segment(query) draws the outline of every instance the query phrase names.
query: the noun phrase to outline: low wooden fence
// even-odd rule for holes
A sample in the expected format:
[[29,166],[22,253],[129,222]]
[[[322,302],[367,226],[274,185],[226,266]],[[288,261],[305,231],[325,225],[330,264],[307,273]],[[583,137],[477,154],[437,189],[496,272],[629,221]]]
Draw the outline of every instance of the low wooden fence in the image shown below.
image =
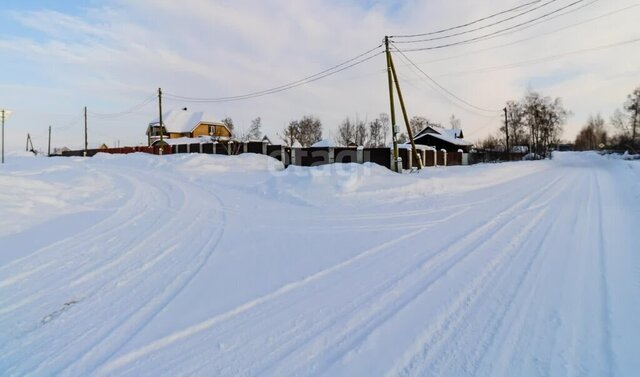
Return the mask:
[[[235,155],[246,153],[264,154],[279,160],[286,166],[292,165],[301,166],[316,166],[335,163],[360,163],[371,162],[392,169],[393,156],[391,148],[322,147],[294,148],[257,142],[230,142],[228,143],[198,143],[147,147],[143,146],[87,150],[86,156],[91,157],[98,153],[123,154],[140,152],[158,155],[192,153]],[[424,167],[462,165],[462,152],[450,152],[430,150],[418,150]],[[418,166],[412,155],[411,150],[405,149],[399,149],[399,155],[402,159],[404,170]],[[84,150],[62,152],[61,156],[85,156]]]

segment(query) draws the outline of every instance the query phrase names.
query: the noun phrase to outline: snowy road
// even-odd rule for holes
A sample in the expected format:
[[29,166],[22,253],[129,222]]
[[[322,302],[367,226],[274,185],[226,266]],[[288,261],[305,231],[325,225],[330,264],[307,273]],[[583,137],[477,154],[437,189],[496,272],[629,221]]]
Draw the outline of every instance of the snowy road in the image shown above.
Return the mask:
[[549,161],[425,170],[422,174],[398,176],[374,166],[273,169],[262,156],[99,156],[90,160],[20,158],[0,169],[0,372],[5,375],[332,375],[408,375],[502,376],[513,375],[639,375],[640,364],[640,163],[569,152]]

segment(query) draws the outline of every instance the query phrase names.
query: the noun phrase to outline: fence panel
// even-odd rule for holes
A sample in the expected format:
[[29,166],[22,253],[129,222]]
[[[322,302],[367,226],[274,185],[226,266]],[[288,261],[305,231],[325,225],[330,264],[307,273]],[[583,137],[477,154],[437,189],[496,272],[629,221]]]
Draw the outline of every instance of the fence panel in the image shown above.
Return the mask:
[[447,165],[450,166],[455,166],[462,165],[462,152],[448,152],[447,155]]
[[267,145],[267,155],[280,161],[284,163],[288,161],[286,157],[284,156],[283,155],[283,150],[282,146],[278,145]]
[[301,148],[296,150],[296,159],[300,166],[317,166],[327,164],[330,162],[329,155],[329,148]]
[[202,145],[202,153],[209,154],[213,154],[213,143],[206,143]]
[[446,152],[441,151],[437,151],[437,162],[438,166],[445,166],[445,160]]
[[263,143],[261,142],[248,142],[247,145],[247,152],[250,153],[262,154],[263,152]]
[[357,163],[357,150],[354,148],[334,148],[334,159],[335,163]]
[[367,148],[363,150],[364,162],[371,162],[385,167],[391,169],[391,148]]
[[426,150],[425,153],[426,154],[425,165],[427,167],[431,167],[435,166],[436,162],[436,151],[434,150]]

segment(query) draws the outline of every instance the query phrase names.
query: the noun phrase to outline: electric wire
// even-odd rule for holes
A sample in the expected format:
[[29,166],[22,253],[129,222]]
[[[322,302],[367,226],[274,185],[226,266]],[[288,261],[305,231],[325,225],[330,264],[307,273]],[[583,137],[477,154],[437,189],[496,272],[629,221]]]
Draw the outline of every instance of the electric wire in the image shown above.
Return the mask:
[[[417,65],[410,59],[402,51],[394,47],[394,51],[399,53],[402,59],[409,64],[419,71],[422,75],[441,90],[446,93],[453,98],[466,105],[474,109],[485,112],[490,113],[495,113],[501,111],[494,109],[488,109],[481,107],[475,105],[463,99],[455,94],[435,80]],[[482,115],[481,113],[477,115]]]
[[390,38],[412,38],[431,35],[438,34],[462,28],[470,26],[492,18],[521,9],[526,7],[540,2],[542,0],[537,0],[528,3],[493,14],[467,23],[434,31],[430,32],[416,34],[402,35],[398,35],[390,36]]
[[277,93],[320,80],[343,71],[370,60],[384,53],[384,51],[380,51],[372,55],[370,54],[381,48],[382,44],[339,64],[312,75],[306,77],[289,83],[272,88],[240,95],[222,97],[206,98],[181,96],[169,93],[165,93],[166,98],[180,101],[191,102],[201,102],[212,103],[236,101],[254,98]]
[[442,36],[434,37],[423,39],[412,40],[406,41],[395,41],[395,43],[412,43],[433,41],[438,40],[450,38],[462,35],[489,28],[512,20],[535,11],[555,2],[559,0],[551,0],[538,6],[527,10],[518,14],[509,17],[492,23],[475,28],[455,33]]
[[618,47],[629,44],[640,42],[640,37],[608,44],[582,49],[570,51],[558,54],[550,55],[534,59],[502,65],[480,68],[472,70],[455,72],[439,75],[440,76],[456,76],[465,74],[482,73],[490,72],[498,70],[512,69],[521,67],[560,59],[568,56],[592,52]]
[[102,119],[110,119],[117,118],[131,114],[136,112],[140,110],[146,106],[154,101],[156,97],[156,93],[144,99],[142,102],[135,105],[128,109],[119,112],[111,113],[101,113],[90,111],[88,111],[88,114],[95,118]]
[[472,38],[454,42],[433,46],[406,49],[402,49],[403,52],[424,51],[440,49],[464,44],[468,44],[479,41],[491,38],[489,37],[506,35],[505,31],[511,31],[519,27],[524,26],[545,18],[569,8],[586,0],[577,0],[563,7],[557,9],[553,11],[524,22],[486,34]]
[[[417,62],[417,64],[426,64],[450,60],[465,57],[479,53],[501,48],[515,45],[524,42],[553,34],[562,31],[578,26],[579,26],[626,11],[633,8],[640,6],[640,4],[636,3],[626,7],[622,8],[585,20],[550,31],[529,37],[498,45],[480,49],[478,49],[464,53],[430,60]],[[552,19],[546,19],[535,24],[537,24],[549,21]],[[591,4],[598,0],[595,0],[590,3],[584,5],[583,7]],[[525,28],[527,28],[536,25],[530,25]]]

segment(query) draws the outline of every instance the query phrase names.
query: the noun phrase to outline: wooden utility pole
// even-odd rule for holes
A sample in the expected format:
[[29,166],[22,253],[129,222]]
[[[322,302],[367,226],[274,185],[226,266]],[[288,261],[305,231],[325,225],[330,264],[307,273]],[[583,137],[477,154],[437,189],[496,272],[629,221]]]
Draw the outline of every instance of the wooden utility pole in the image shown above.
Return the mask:
[[391,56],[389,55],[389,59],[395,83],[396,89],[398,93],[398,97],[400,102],[403,115],[407,130],[407,133],[412,146],[413,158],[418,164],[418,169],[422,169],[422,161],[420,155],[418,154],[413,135],[410,125],[407,112],[405,106],[399,82]]
[[394,171],[399,172],[398,159],[399,157],[397,139],[397,128],[395,116],[395,108],[393,94],[393,88],[391,62],[391,56],[389,48],[389,43],[388,36],[385,36],[385,45],[387,65],[388,81],[390,104],[390,114],[392,130],[393,154],[393,162],[392,167]]
[[87,124],[87,108],[85,105],[84,110],[84,156],[85,158],[88,154],[88,138],[87,131],[88,133]]
[[507,161],[510,161],[510,154],[509,139],[508,120],[507,113],[507,109],[506,107],[502,110],[504,110],[505,123],[506,143],[506,149]]
[[3,165],[4,161],[4,132],[5,114],[5,110],[3,109],[1,110],[2,126],[2,155],[1,162]]
[[160,139],[160,143],[159,154],[162,155],[163,153],[163,135],[164,131],[163,127],[162,110],[162,92],[161,88],[158,89],[159,119]]
[[48,152],[47,156],[51,156],[51,126],[49,126],[48,133]]

